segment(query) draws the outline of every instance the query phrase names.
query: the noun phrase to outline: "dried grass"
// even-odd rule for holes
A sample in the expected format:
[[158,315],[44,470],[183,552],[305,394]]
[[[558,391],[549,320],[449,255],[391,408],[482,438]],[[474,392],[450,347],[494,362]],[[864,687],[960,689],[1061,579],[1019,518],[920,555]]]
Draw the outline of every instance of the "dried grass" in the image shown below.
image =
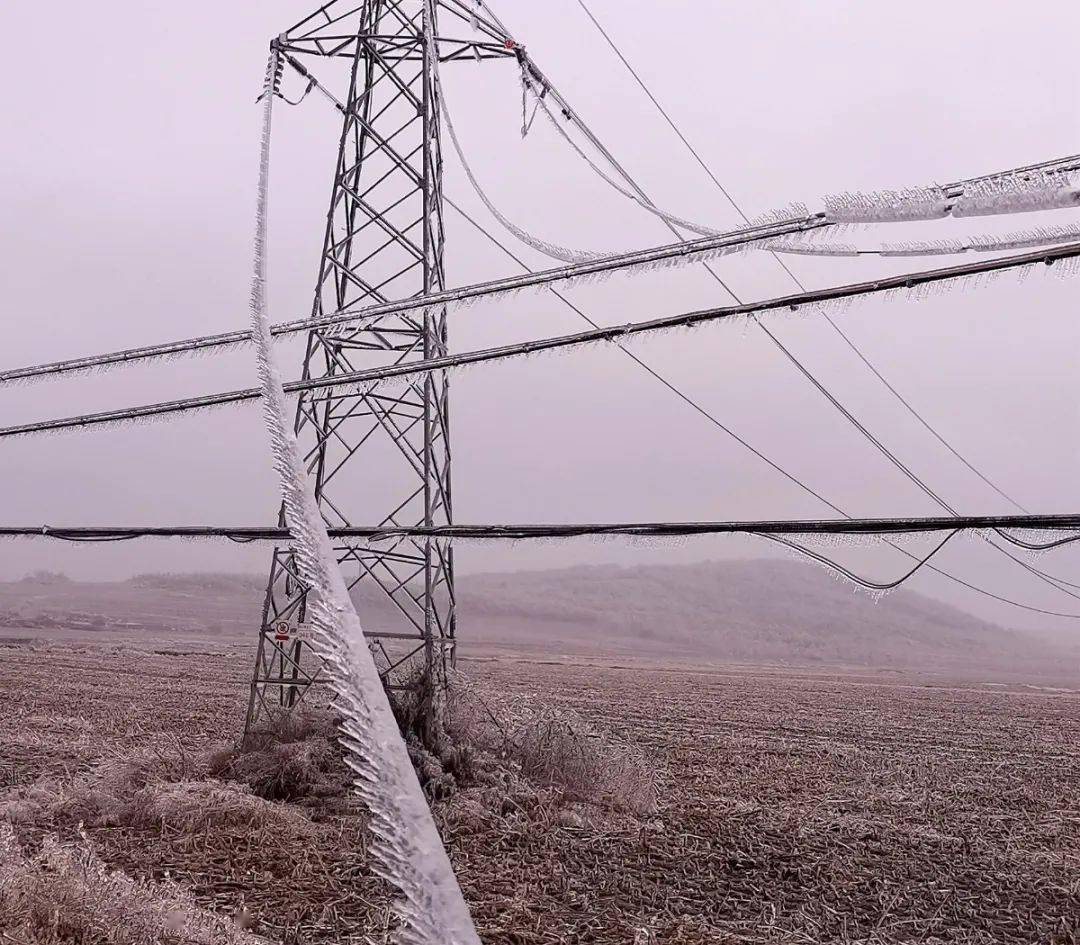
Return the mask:
[[[156,753],[105,762],[86,777],[38,783],[11,793],[0,805],[0,817],[9,822],[48,830],[60,825],[84,824],[93,827],[148,827],[165,825],[193,833],[216,829],[276,830],[283,838],[302,839],[311,837],[316,827],[301,809],[276,803],[240,780],[211,779],[211,769],[216,766],[229,770],[235,759],[223,752],[213,750],[202,755]],[[284,746],[294,753],[291,765],[284,765],[275,775],[295,788],[317,767],[307,756],[331,749],[329,745],[314,749],[307,742]],[[263,777],[270,778],[276,756],[268,751],[239,757],[256,764]]]
[[183,781],[181,782],[149,785],[138,792],[125,810],[126,823],[131,826],[165,825],[189,833],[238,830],[255,831],[270,829],[281,843],[310,839],[317,829],[302,811],[293,807],[268,801],[255,795],[246,785],[217,781]]
[[240,747],[221,747],[207,752],[201,757],[209,776],[244,783],[259,797],[273,801],[313,801],[347,795],[348,775],[336,743],[335,716],[327,709],[304,706],[272,723],[265,723],[254,728]]
[[[460,768],[476,780],[491,780],[492,770],[509,767],[542,791],[553,790],[563,801],[597,805],[642,816],[656,812],[658,793],[654,767],[639,748],[592,726],[570,709],[547,706],[520,699],[512,702],[481,694],[460,672],[454,677],[449,704],[450,732],[458,754]],[[503,781],[512,780],[504,770]]]
[[657,790],[655,778],[642,752],[632,746],[591,730],[585,721],[568,710],[544,709],[518,726],[509,743],[509,754],[520,766],[522,775],[540,785],[560,788],[569,801],[593,802],[639,815],[655,813],[657,805]]
[[4,941],[30,945],[142,945],[260,945],[268,940],[250,934],[228,919],[199,908],[189,894],[173,884],[152,884],[132,879],[119,871],[110,871],[95,854],[85,834],[77,844],[63,844],[51,836],[45,839],[38,854],[24,855],[10,826],[0,823],[0,932]]
[[327,707],[313,706],[302,704],[284,716],[270,720],[265,720],[253,726],[249,732],[241,749],[242,752],[256,752],[277,744],[289,744],[317,738],[332,740],[337,736],[336,715]]
[[[1080,945],[1080,699],[1074,694],[1009,693],[800,673],[730,669],[718,674],[500,661],[470,664],[467,681],[484,700],[452,699],[452,728],[467,728],[469,712],[482,732],[458,745],[475,768],[468,786],[435,805],[458,874],[486,945],[716,945],[720,943],[963,943],[967,945]],[[41,654],[14,647],[7,651],[10,723],[0,737],[0,756],[18,769],[15,784],[0,793],[33,804],[28,785],[71,778],[113,763],[105,756],[155,744],[168,757],[179,753],[173,731],[183,738],[195,763],[211,744],[234,736],[244,701],[235,681],[250,672],[250,653],[240,650],[217,661],[199,660],[178,677],[175,657],[140,656],[135,677],[98,649]],[[367,868],[365,819],[352,811],[324,815],[328,800],[305,806],[320,831],[309,843],[275,845],[272,831],[225,830],[196,834],[142,827],[88,827],[102,860],[133,877],[156,877],[166,863],[171,875],[219,915],[246,909],[255,931],[286,945],[342,945],[379,933],[385,916],[386,890]],[[630,739],[659,773],[663,802],[656,816],[641,817],[569,800],[561,786],[542,787],[524,776],[507,738],[554,705],[616,743]],[[10,932],[30,945],[58,945],[54,940]],[[39,830],[18,826],[24,844],[40,841]],[[214,777],[194,770],[188,780]]]

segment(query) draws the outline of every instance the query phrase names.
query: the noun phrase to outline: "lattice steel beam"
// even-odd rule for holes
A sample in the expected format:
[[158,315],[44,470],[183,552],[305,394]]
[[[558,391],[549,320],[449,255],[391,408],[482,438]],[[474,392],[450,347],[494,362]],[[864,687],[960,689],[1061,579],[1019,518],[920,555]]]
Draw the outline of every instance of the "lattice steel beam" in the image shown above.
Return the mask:
[[[460,24],[471,19],[463,3],[367,0],[360,3],[330,2],[273,41],[287,54],[344,60],[349,65],[347,87],[339,102],[343,119],[312,312],[313,320],[352,306],[389,302],[445,290],[441,146],[431,48],[442,61],[513,56],[513,48],[490,23],[476,19],[477,41],[438,36],[434,10],[441,8]],[[403,391],[376,380],[340,397],[301,396],[295,426],[327,525],[340,528],[372,520],[384,526],[436,527],[452,523],[448,381],[444,371],[416,377]],[[452,546],[449,539],[435,535],[403,535],[387,546],[345,540],[335,547],[351,591],[361,585],[377,588],[391,606],[392,622],[372,636],[386,686],[393,691],[415,684],[423,690],[423,738],[437,746],[447,659],[451,658],[456,629]],[[245,730],[267,716],[280,716],[295,707],[319,678],[320,667],[302,637],[307,595],[287,548],[277,548],[272,559]],[[444,357],[448,351],[445,307],[377,317],[346,338],[319,326],[309,332],[303,367],[304,379],[329,378],[361,369]]]

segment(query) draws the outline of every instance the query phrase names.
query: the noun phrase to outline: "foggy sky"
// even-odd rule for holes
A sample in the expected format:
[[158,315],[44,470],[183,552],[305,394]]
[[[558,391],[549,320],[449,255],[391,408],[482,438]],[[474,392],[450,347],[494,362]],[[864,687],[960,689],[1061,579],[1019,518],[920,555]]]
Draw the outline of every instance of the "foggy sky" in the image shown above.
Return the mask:
[[[9,91],[0,102],[4,368],[246,326],[261,83],[268,41],[315,5],[275,0],[256,3],[8,5],[0,15],[7,35],[38,38],[8,44]],[[591,0],[591,7],[730,192],[750,216],[798,199],[817,209],[823,194],[942,182],[1080,151],[1074,41],[1080,17],[1075,4],[951,3],[736,3]],[[471,370],[453,380],[455,519],[461,523],[815,517],[831,514],[709,424],[615,349],[594,349]],[[888,378],[963,454],[1032,511],[1077,512],[1076,283],[1040,273],[926,301],[876,300],[857,303],[837,321]],[[13,524],[270,523],[277,504],[259,411],[246,407],[142,426],[0,442],[1,520]],[[654,338],[633,348],[750,442],[854,515],[940,514],[936,507],[846,424],[756,330],[722,326]],[[663,225],[608,189],[538,120],[522,140],[520,89],[512,60],[448,65],[443,74],[450,109],[476,172],[507,216],[551,242],[591,250],[628,249],[671,241]],[[685,216],[732,228],[740,222],[572,0],[498,0],[493,8],[657,203]],[[276,322],[309,311],[338,133],[338,117],[315,95],[301,106],[276,110],[271,203],[271,314]],[[850,409],[954,505],[969,514],[1013,511],[911,418],[824,321],[810,313],[772,317],[767,322]],[[251,385],[254,372],[250,350],[0,391],[0,422],[5,424]],[[270,550],[218,544],[136,543],[75,549],[37,540],[0,544],[0,577],[48,566],[87,577],[120,577],[141,570],[263,570]],[[458,566],[467,571],[595,562],[679,561],[770,552],[750,540],[727,538],[668,545],[589,543],[461,548]],[[699,267],[573,289],[568,292],[594,319],[610,324],[730,301]],[[451,345],[458,350],[579,329],[583,324],[553,298],[536,294],[451,314]],[[939,560],[965,579],[1040,606],[1080,613],[1080,603],[1042,585],[974,539],[959,542]],[[448,210],[447,273],[451,286],[519,271]],[[1075,212],[876,229],[842,237],[867,243],[1078,222]],[[723,279],[745,300],[787,293],[795,288],[767,256],[719,262]],[[1004,624],[1074,629],[1076,622],[1040,620],[925,576],[912,585]],[[902,270],[888,261],[789,259],[810,287]],[[497,232],[498,225],[477,201],[446,142],[446,193]],[[878,580],[904,571],[905,558],[853,546],[837,553]],[[1080,554],[1065,551],[1034,562],[1072,581],[1080,577]],[[535,269],[552,265],[504,232],[495,233]],[[295,346],[280,348],[285,366],[301,359]]]

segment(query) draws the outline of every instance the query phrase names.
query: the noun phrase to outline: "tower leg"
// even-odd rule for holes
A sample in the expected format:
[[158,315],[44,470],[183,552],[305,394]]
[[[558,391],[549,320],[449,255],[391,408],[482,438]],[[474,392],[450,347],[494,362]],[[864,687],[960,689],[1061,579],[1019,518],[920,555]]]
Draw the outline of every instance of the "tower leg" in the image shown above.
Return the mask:
[[[282,37],[285,51],[351,57],[351,69],[313,305],[312,317],[444,289],[442,171],[436,86],[425,31],[435,31],[434,3],[412,15],[395,2],[368,0],[337,21],[326,8]],[[385,382],[300,396],[295,427],[323,516],[332,527],[366,524],[435,526],[452,522],[448,378],[440,372],[409,383],[403,390]],[[402,539],[393,541],[343,544],[335,549],[390,694],[409,692],[418,705],[417,733],[433,751],[442,746],[447,669],[456,629],[453,560],[448,540]],[[307,595],[287,548],[276,548],[272,558],[245,729],[286,715],[302,702],[324,671],[303,637]],[[447,352],[446,312],[442,309],[380,319],[343,330],[311,330],[302,369],[304,378],[325,377],[370,367],[436,357]]]

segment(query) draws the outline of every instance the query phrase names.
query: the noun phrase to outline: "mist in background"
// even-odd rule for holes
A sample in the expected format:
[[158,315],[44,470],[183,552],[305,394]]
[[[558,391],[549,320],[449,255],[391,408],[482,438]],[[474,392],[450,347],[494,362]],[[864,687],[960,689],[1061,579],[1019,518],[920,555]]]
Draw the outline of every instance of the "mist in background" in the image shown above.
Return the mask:
[[[0,105],[4,368],[246,326],[261,83],[268,40],[312,10],[300,2],[154,5],[119,2],[102,7],[10,5],[0,15],[8,36],[38,37],[7,50],[12,84]],[[943,182],[1076,152],[1079,109],[1073,49],[1080,13],[1070,4],[953,3],[943,25],[941,4],[746,4],[591,0],[590,7],[749,216],[801,199],[816,210],[823,194]],[[452,379],[455,517],[460,523],[825,517],[830,511],[764,465],[610,346],[470,370]],[[868,300],[835,317],[879,369],[964,455],[1031,511],[1077,511],[1076,282],[1037,272],[1021,286],[1014,277],[926,301]],[[265,524],[275,520],[277,497],[258,408],[218,410],[154,424],[0,442],[0,520],[10,524]],[[756,329],[721,325],[637,342],[633,350],[776,462],[855,516],[939,514],[939,510],[849,426]],[[508,217],[551,242],[591,250],[629,249],[671,241],[662,224],[607,188],[560,142],[541,115],[523,140],[517,66],[509,61],[448,64],[443,71],[449,107],[476,173]],[[493,9],[657,203],[687,217],[733,228],[741,219],[682,147],[573,0],[537,4],[502,0]],[[276,108],[271,203],[271,313],[276,322],[309,312],[339,131],[338,115],[314,94],[300,106]],[[767,318],[768,325],[884,443],[962,512],[1015,512],[919,426],[822,318],[805,313]],[[0,422],[8,424],[252,385],[253,352],[242,351],[0,391]],[[270,548],[217,543],[139,542],[81,547],[31,540],[0,544],[0,578],[46,567],[93,579],[152,570],[264,571]],[[661,543],[464,544],[456,559],[462,573],[597,563],[679,562],[773,554],[749,538]],[[592,319],[611,324],[730,302],[724,290],[698,267],[567,290]],[[581,320],[552,297],[538,293],[451,313],[451,347],[460,350],[581,329]],[[969,581],[1036,606],[1080,614],[1080,601],[1045,586],[976,538],[954,542],[936,562]],[[451,286],[520,271],[448,208],[446,263]],[[1079,622],[1033,615],[989,600],[926,573],[910,586],[1004,625],[1080,637]],[[1075,212],[869,230],[849,237],[869,244],[1077,222]],[[769,256],[723,259],[717,271],[744,300],[784,294],[795,288]],[[787,259],[810,288],[919,267],[919,261]],[[476,201],[446,141],[445,191],[535,269],[553,265],[504,233]],[[908,566],[896,551],[852,543],[833,551],[876,580],[893,578]],[[1080,554],[1066,550],[1036,559],[1037,566],[1076,581]],[[298,375],[302,352],[295,344],[279,350]],[[287,73],[285,91],[294,98],[304,84]],[[444,16],[448,35],[469,31]]]

